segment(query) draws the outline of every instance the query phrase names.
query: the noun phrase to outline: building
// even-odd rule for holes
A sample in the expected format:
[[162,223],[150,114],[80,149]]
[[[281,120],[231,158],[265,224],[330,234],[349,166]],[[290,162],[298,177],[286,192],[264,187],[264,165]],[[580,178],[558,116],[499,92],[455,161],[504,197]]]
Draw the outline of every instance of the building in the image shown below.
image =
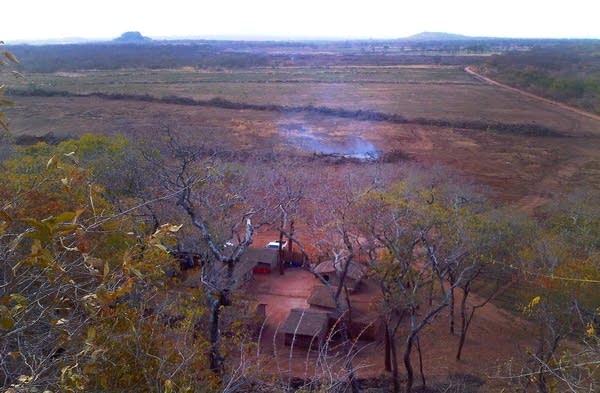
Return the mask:
[[293,342],[295,347],[316,349],[323,345],[327,338],[329,321],[329,317],[327,312],[311,309],[294,308],[290,310],[290,314],[284,324],[282,329],[285,335],[284,345],[291,346]]
[[[270,273],[270,271],[277,268],[277,250],[262,249],[256,248],[247,248],[238,262],[234,265],[232,285],[230,289],[237,289],[253,279],[253,274],[258,273]],[[184,284],[191,287],[197,287],[201,286],[201,261],[200,256],[196,254],[179,252],[181,253],[173,254],[180,260],[181,269],[184,273],[183,278]],[[220,262],[215,261],[212,268],[215,273],[215,277],[219,275],[221,284],[226,284],[227,270],[227,265]]]
[[[382,321],[375,308],[373,299],[357,299],[350,296],[350,307],[348,332],[351,337],[369,341],[373,341],[382,338]],[[307,301],[310,309],[316,310],[327,313],[329,319],[328,326],[331,330],[338,322],[339,314],[333,298],[330,292],[325,286],[318,285],[313,287]],[[345,294],[342,290],[339,299],[342,305],[347,306],[347,299]]]
[[[344,270],[341,262],[335,263],[332,259],[318,264],[314,269],[314,273],[318,274],[326,281],[330,283],[334,286],[339,286],[340,282],[339,281]],[[350,262],[347,271],[344,283],[349,290],[352,291],[357,290],[366,273],[366,268],[358,263]]]
[[[307,302],[312,310],[313,309],[324,311],[331,313],[336,310],[336,305],[332,296],[329,290],[325,286],[321,285],[315,285],[311,290],[309,297],[307,298]],[[345,303],[347,302],[346,297],[345,290],[340,293],[339,301]],[[335,295],[336,290],[337,292],[337,287],[331,287]]]
[[240,259],[240,264],[251,264],[254,273],[267,274],[277,269],[278,265],[278,249],[258,248],[247,248]]

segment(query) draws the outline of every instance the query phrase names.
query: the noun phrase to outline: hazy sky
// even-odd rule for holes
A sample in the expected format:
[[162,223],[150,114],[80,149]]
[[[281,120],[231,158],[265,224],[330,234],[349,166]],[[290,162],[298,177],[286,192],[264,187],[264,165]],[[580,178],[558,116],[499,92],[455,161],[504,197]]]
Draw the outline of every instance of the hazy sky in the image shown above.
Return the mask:
[[238,38],[274,37],[309,38],[398,38],[424,31],[440,31],[477,36],[522,37],[535,37],[600,38],[600,0],[388,0],[223,0],[207,1],[161,0],[5,0],[1,6],[0,40],[33,40],[72,37],[97,38],[113,38],[125,31],[137,30],[150,37],[185,36],[230,36]]

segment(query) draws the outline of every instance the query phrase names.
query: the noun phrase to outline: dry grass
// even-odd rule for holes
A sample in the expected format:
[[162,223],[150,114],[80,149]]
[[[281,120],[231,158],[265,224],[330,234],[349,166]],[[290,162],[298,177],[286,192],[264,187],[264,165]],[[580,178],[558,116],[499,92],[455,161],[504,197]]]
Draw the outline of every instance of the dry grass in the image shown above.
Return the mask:
[[543,203],[555,193],[584,185],[600,188],[600,123],[542,102],[475,81],[459,67],[423,67],[295,67],[244,71],[157,70],[89,71],[73,74],[30,75],[15,87],[21,89],[38,88],[87,93],[96,91],[116,93],[189,96],[199,99],[221,97],[237,102],[299,106],[310,105],[350,109],[364,109],[401,114],[409,118],[468,120],[511,123],[533,123],[550,127],[570,136],[569,138],[535,137],[451,128],[353,120],[322,115],[185,106],[129,101],[114,101],[93,97],[66,98],[14,97],[16,106],[7,111],[13,132],[40,135],[50,131],[58,135],[75,135],[88,132],[99,133],[119,132],[140,136],[153,132],[166,124],[197,135],[206,145],[217,148],[236,149],[258,154],[299,153],[298,146],[285,130],[301,127],[306,131],[332,143],[343,143],[345,138],[359,135],[385,153],[399,151],[422,163],[447,165],[489,187],[494,197],[531,209]]
[[159,97],[173,95],[205,100],[220,97],[231,101],[258,104],[276,104],[294,106],[310,105],[340,108],[355,110],[360,109],[399,114],[409,118],[419,118],[461,120],[465,119],[512,123],[535,123],[569,132],[585,132],[600,131],[600,127],[597,123],[554,107],[477,81],[458,67],[326,67],[296,67],[253,69],[248,71],[156,70],[88,71],[70,74],[32,74],[13,83],[14,88],[21,89],[38,88],[83,93],[97,92],[135,94],[148,94]]

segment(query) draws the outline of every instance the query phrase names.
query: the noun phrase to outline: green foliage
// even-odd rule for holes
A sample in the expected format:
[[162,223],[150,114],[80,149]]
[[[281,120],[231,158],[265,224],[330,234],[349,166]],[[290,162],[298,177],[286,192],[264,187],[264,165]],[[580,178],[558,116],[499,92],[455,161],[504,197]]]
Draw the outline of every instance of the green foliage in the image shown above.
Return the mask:
[[206,365],[206,339],[197,330],[197,321],[205,315],[203,292],[196,290],[176,290],[178,263],[159,246],[171,242],[180,225],[166,225],[150,236],[136,236],[138,223],[126,215],[121,215],[103,195],[103,189],[92,182],[94,169],[88,170],[82,163],[95,168],[122,151],[124,139],[89,136],[52,147],[42,144],[19,150],[15,158],[0,164],[4,187],[0,192],[0,272],[6,280],[0,288],[0,352],[12,355],[2,360],[7,386],[32,392],[47,389],[72,392],[97,391],[161,391],[168,388],[173,392],[208,391],[216,382]]
[[[540,391],[561,391],[565,389],[578,392],[578,386],[588,386],[590,391],[598,389],[600,381],[595,373],[600,342],[597,337],[600,278],[600,246],[597,235],[600,228],[600,211],[596,203],[598,196],[595,192],[581,190],[577,193],[560,198],[543,211],[541,223],[535,240],[531,242],[531,249],[525,269],[525,278],[534,284],[523,309],[524,314],[536,323],[536,348],[527,353],[522,374],[528,376],[524,383],[535,383]],[[577,346],[578,350],[573,350],[573,345]],[[568,339],[569,343],[561,344]]]
[[491,76],[504,82],[565,103],[576,106],[589,111],[600,113],[600,60],[597,54],[597,44],[590,43],[585,45],[564,45],[552,47],[538,47],[526,52],[509,52],[504,54],[492,56],[485,64],[484,68]]
[[[5,115],[1,108],[4,106],[9,106],[13,104],[12,101],[5,99],[4,97],[6,89],[6,86],[3,81],[0,80],[0,127],[4,129],[4,130],[8,130],[8,125],[6,121]],[[3,67],[7,66],[7,62],[17,64],[18,62],[17,58],[10,52],[2,49],[4,42],[0,40],[0,70],[1,72]],[[16,76],[20,76],[20,74],[15,72]]]

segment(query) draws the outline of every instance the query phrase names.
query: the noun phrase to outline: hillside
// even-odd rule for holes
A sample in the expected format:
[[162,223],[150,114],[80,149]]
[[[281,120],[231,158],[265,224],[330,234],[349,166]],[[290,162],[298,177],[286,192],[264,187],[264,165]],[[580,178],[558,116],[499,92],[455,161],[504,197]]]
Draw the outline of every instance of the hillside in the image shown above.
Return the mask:
[[148,37],[143,36],[140,32],[136,31],[130,31],[124,33],[120,36],[119,37],[114,39],[113,42],[118,43],[147,43],[152,41],[152,39]]
[[471,40],[474,38],[469,36],[464,35],[441,32],[422,32],[405,38],[406,40],[417,41],[450,41]]

